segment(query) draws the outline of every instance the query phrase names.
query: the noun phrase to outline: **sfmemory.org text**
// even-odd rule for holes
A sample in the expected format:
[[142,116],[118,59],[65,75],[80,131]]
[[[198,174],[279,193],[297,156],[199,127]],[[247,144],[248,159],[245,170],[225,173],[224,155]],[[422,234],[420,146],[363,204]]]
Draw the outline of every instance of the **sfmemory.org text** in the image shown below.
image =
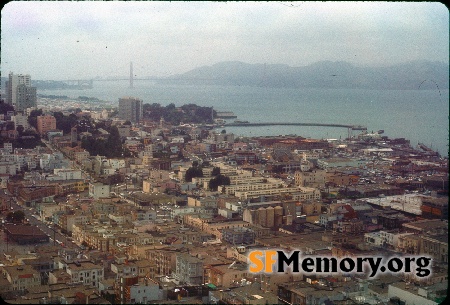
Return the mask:
[[392,257],[388,258],[373,256],[375,257],[345,257],[341,258],[322,256],[312,256],[304,257],[300,256],[300,251],[296,250],[288,254],[280,250],[256,250],[250,252],[248,256],[250,263],[249,271],[252,273],[264,273],[285,272],[288,267],[292,273],[335,273],[348,274],[352,273],[369,274],[369,277],[374,277],[382,273],[410,273],[415,272],[416,276],[423,278],[431,275],[431,258],[423,256]]

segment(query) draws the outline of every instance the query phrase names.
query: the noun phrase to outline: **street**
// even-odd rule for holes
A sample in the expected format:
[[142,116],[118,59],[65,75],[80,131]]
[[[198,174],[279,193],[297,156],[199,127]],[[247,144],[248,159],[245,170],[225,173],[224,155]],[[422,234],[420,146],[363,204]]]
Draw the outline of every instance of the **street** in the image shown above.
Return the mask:
[[[54,225],[48,225],[42,222],[37,215],[33,214],[36,212],[33,208],[23,207],[19,204],[14,199],[10,201],[11,207],[11,212],[22,210],[25,215],[25,219],[27,219],[30,224],[36,226],[46,234],[50,239],[50,244],[59,245],[62,247],[74,248],[79,249],[81,248],[73,242],[69,237],[61,233],[58,228]],[[5,239],[2,239],[2,245],[6,243]],[[7,190],[5,190],[5,193],[10,196],[11,196]],[[10,243],[9,247],[12,245],[16,246],[15,243]],[[33,250],[35,245],[32,245]]]

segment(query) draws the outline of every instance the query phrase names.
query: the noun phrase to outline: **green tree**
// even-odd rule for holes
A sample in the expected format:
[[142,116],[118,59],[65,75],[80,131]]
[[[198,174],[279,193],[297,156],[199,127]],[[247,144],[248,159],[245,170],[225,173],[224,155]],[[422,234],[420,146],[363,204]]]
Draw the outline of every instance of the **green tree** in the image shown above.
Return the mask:
[[108,158],[113,158],[128,157],[131,155],[129,151],[124,151],[120,137],[117,127],[114,126],[109,129],[109,135],[107,140],[99,138],[89,137],[84,137],[81,142],[81,147],[89,152],[92,156],[98,155],[102,155]]
[[192,178],[197,177],[203,177],[203,172],[201,168],[199,167],[190,167],[186,172],[185,177],[185,181],[188,182],[192,182]]
[[68,116],[66,116],[61,112],[54,112],[53,115],[55,117],[56,121],[56,128],[62,130],[64,134],[67,134],[71,132],[71,128],[77,124],[78,119],[76,115],[72,113]]
[[106,143],[106,150],[105,155],[108,157],[121,157],[123,153],[122,143],[118,129],[116,126],[110,127],[108,139]]
[[13,106],[8,104],[2,99],[1,101],[0,99],[0,113],[6,115],[8,111],[14,111],[14,107]]
[[14,218],[14,212],[8,212],[6,216],[6,220],[10,222],[12,222]]
[[42,109],[37,109],[39,110],[35,110],[31,111],[30,116],[28,118],[28,123],[33,127],[36,129],[37,129],[37,116],[41,116],[43,113]]
[[17,126],[16,130],[17,130],[19,137],[22,136],[23,133],[25,128],[21,125],[20,125],[18,126]]
[[217,191],[218,187],[222,185],[230,185],[230,178],[226,176],[220,174],[210,180],[208,184],[209,188],[213,191]]
[[45,146],[44,142],[43,144],[41,140],[41,139],[37,134],[28,132],[29,131],[24,131],[20,137],[11,141],[14,148],[18,148],[31,149],[35,148],[37,146]]
[[214,167],[212,171],[211,175],[214,176],[220,175],[220,167]]
[[25,213],[21,210],[20,210],[13,212],[9,212],[6,217],[6,218],[8,221],[17,222],[22,222],[25,218]]

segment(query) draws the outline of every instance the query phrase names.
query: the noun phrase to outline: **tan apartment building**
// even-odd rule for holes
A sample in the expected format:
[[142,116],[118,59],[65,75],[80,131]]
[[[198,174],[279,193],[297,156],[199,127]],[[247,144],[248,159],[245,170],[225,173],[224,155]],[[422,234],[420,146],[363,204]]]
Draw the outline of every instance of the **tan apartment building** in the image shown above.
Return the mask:
[[296,185],[304,187],[324,187],[326,182],[326,172],[325,170],[317,169],[313,169],[315,170],[305,171],[296,171],[294,175],[295,183]]
[[448,232],[447,234],[443,234],[431,236],[421,236],[421,255],[427,255],[432,257],[436,262],[448,264]]
[[149,249],[145,251],[146,259],[150,264],[150,265],[154,266],[154,272],[155,276],[160,276],[171,275],[176,269],[176,255],[181,251],[167,247],[156,249]]
[[243,184],[227,185],[219,186],[218,188],[218,192],[224,194],[230,195],[234,195],[237,192],[241,192],[263,190],[274,189],[282,187],[282,183],[280,182],[278,183],[257,183],[253,184],[247,183]]
[[104,271],[102,266],[95,264],[91,262],[75,262],[67,264],[66,271],[71,277],[72,283],[82,283],[85,285],[98,288],[98,283],[104,279]]
[[421,236],[416,234],[413,234],[409,235],[403,235],[398,238],[398,247],[396,250],[400,252],[416,255],[419,255],[420,253],[421,240]]

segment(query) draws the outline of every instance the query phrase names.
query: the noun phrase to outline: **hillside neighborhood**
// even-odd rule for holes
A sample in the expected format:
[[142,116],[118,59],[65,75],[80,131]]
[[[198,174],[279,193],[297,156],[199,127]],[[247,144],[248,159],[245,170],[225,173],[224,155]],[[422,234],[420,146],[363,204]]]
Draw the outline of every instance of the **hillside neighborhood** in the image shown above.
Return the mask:
[[[243,137],[227,132],[224,122],[212,108],[191,105],[177,106],[143,105],[139,98],[120,97],[118,109],[86,107],[89,102],[47,98],[40,108],[29,108],[20,113],[7,109],[1,114],[0,177],[1,181],[0,204],[2,223],[0,297],[11,304],[295,304],[398,304],[402,300],[419,300],[420,304],[437,304],[446,297],[448,282],[448,160],[421,143],[417,148],[404,138],[388,138],[382,131],[355,133],[344,139],[312,139],[294,135]],[[413,273],[386,273],[374,278],[359,274],[250,273],[247,254],[254,249],[298,250],[310,256],[388,256],[427,255],[432,257],[432,277],[422,278]]]

